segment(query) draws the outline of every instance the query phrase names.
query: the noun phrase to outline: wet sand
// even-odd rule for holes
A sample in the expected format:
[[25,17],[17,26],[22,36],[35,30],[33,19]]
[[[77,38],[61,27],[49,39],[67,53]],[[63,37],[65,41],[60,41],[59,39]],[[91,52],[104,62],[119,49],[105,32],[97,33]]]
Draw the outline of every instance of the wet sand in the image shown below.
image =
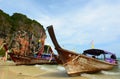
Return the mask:
[[32,66],[24,66],[26,65],[16,66],[13,62],[9,61],[5,62],[0,60],[0,79],[88,79],[85,77],[80,76],[76,77],[68,77],[68,76],[65,71],[60,71],[52,69],[50,70],[41,69],[40,67],[35,67],[34,65]]

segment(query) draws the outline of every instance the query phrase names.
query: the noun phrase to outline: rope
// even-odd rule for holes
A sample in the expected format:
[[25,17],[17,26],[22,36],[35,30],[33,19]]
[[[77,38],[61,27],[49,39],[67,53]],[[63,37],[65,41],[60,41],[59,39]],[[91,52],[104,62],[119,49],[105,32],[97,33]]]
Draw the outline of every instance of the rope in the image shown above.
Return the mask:
[[[81,56],[82,55],[79,55],[77,56],[70,61],[69,62],[71,62],[71,61],[74,62],[77,58]],[[63,64],[63,66],[67,65],[68,62],[64,63],[66,64]]]
[[80,55],[76,56],[76,57],[72,59],[72,62],[76,60]]

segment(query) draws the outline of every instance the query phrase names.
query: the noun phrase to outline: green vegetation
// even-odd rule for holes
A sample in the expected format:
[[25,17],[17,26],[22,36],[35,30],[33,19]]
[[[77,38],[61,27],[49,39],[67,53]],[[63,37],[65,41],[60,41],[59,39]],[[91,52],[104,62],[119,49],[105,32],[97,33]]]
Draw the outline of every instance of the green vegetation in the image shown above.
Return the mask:
[[[20,13],[14,13],[11,17],[10,15],[6,13],[1,10],[0,11],[0,39],[4,39],[3,40],[7,41],[8,45],[10,46],[9,44],[12,42],[10,41],[14,39],[11,38],[14,38],[15,34],[19,31],[24,31],[28,33],[30,35],[32,34],[34,37],[34,39],[32,40],[36,41],[44,36],[46,36],[45,30],[43,26],[44,25],[42,25],[38,22],[35,20],[33,20],[29,18],[25,15]],[[3,55],[4,50],[0,50],[0,56],[1,54]]]
[[51,47],[49,45],[45,45],[44,48],[44,53],[50,53],[50,51],[49,51]]
[[45,35],[46,35],[45,32],[45,31],[42,25],[35,20],[32,20],[25,15],[20,13],[15,13],[11,16],[10,16],[2,11],[1,9],[0,12],[0,34],[3,34],[1,33],[6,34],[8,35],[9,33],[12,34],[17,31],[22,30],[32,32],[34,34],[36,35],[34,36],[42,37],[40,36],[41,32]]

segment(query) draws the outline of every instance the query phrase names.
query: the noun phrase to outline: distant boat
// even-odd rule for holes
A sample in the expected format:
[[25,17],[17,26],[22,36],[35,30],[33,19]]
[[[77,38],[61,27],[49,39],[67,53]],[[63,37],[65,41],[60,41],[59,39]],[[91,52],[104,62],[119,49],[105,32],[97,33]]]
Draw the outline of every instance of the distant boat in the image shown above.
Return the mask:
[[43,57],[37,58],[33,56],[18,56],[12,53],[8,53],[13,61],[14,61],[16,65],[29,65],[42,64],[57,64],[57,63],[54,57],[51,59],[50,58],[50,54],[44,54],[40,55]]
[[[22,31],[18,31],[15,35],[13,39],[10,41],[12,41],[10,46],[8,50],[8,48],[7,44],[2,45],[2,48],[3,46],[6,50],[6,56],[8,52],[8,55],[10,55],[10,59],[13,60],[16,65],[27,65],[42,64],[58,64],[56,60],[56,59],[59,60],[57,55],[53,54],[52,48],[48,45],[44,45],[45,40],[46,36],[43,35],[39,40],[35,41],[34,42],[33,35],[29,35],[29,33]],[[7,59],[7,56],[3,57]]]
[[[114,64],[112,61],[112,63],[106,60],[107,61],[103,61],[96,58],[94,58],[87,56],[87,54],[94,53],[94,55],[99,55],[99,52],[100,54],[104,54],[104,58],[107,53],[104,52],[104,51],[95,49],[83,51],[85,52],[82,54],[78,54],[72,51],[67,50],[60,47],[57,41],[54,33],[53,26],[51,25],[52,26],[48,26],[47,28],[52,41],[55,47],[55,48],[57,51],[59,55],[60,59],[62,62],[62,63],[66,70],[68,75],[71,76],[78,76],[82,73],[92,73],[97,72],[103,70],[109,70],[113,68],[115,66],[117,66],[117,62],[115,56],[113,59],[111,58],[114,62],[115,60]],[[102,51],[102,53],[101,52]]]
[[[15,62],[16,65],[29,65],[42,64],[58,64],[56,60],[57,59],[58,61],[58,56],[54,54],[53,53],[51,48],[49,45],[49,51],[48,52],[50,53],[42,53],[39,58],[38,56],[37,58],[38,54],[38,53],[33,55],[21,56],[18,55],[13,53],[7,53],[9,54],[11,59]],[[45,46],[46,46],[46,45],[45,44]]]

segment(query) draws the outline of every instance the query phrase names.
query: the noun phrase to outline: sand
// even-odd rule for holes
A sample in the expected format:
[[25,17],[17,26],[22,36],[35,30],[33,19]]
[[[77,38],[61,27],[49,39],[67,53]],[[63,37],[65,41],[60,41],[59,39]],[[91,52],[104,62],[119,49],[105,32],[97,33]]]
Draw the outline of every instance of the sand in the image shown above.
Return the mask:
[[39,67],[35,67],[34,65],[32,66],[24,66],[26,65],[17,66],[13,63],[15,62],[8,61],[4,62],[5,61],[0,60],[0,79],[87,79],[87,78],[79,76],[77,77],[68,77],[68,76],[65,71],[59,71],[50,69],[52,70],[46,70],[42,69]]

